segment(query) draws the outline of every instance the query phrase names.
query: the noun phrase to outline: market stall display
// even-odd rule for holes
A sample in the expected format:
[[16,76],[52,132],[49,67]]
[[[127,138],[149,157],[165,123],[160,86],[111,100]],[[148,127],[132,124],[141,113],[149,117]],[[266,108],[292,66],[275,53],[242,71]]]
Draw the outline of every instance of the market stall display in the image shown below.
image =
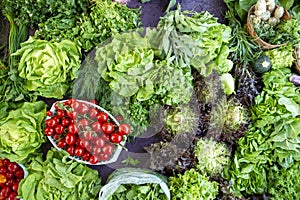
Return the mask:
[[300,159],[300,85],[299,62],[300,32],[300,5],[298,0],[214,0],[210,1],[150,0],[87,0],[58,2],[54,4],[47,1],[0,0],[1,20],[0,46],[0,161],[8,159],[12,162],[22,164],[28,173],[22,180],[14,176],[20,186],[8,189],[7,173],[0,168],[0,199],[8,199],[9,195],[25,200],[40,199],[127,199],[131,200],[184,199],[300,199],[299,167]]

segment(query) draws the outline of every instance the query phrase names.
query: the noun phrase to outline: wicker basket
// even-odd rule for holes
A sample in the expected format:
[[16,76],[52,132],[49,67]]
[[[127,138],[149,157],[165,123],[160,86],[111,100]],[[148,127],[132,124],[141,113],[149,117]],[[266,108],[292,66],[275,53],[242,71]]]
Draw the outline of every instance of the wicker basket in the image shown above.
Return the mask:
[[[276,45],[270,44],[264,41],[257,35],[251,22],[250,15],[254,14],[255,9],[255,5],[253,6],[252,6],[248,12],[247,19],[247,31],[249,34],[251,36],[256,39],[254,40],[264,49],[271,49],[279,47],[285,45],[285,44]],[[280,19],[287,20],[292,19],[289,13],[285,10],[284,13],[283,17]],[[276,8],[280,6],[276,5]]]
[[294,68],[298,75],[299,73],[300,75],[300,66],[298,60],[299,62],[300,57],[298,57],[296,50],[297,52],[297,48],[295,48],[293,54],[293,55],[295,59],[295,63]]

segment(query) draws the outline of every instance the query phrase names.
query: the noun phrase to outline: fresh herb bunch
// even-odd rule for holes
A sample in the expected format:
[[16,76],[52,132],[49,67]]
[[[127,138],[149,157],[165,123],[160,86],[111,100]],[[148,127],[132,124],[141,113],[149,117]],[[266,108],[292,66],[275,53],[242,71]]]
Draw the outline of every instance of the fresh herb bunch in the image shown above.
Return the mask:
[[129,8],[125,5],[121,5],[117,2],[114,2],[110,0],[105,0],[103,1],[90,1],[89,12],[85,12],[75,15],[70,15],[58,14],[40,23],[38,30],[35,34],[35,36],[41,39],[56,41],[60,41],[64,39],[69,39],[76,42],[86,53],[102,42],[119,33],[125,32],[136,29],[140,26],[140,16],[141,14],[140,9],[135,9]]
[[230,153],[226,145],[223,143],[218,142],[211,139],[204,138],[200,138],[197,142],[194,149],[195,155],[197,159],[196,163],[195,165],[198,170],[202,173],[213,177],[221,174],[224,168],[228,165],[229,165],[230,157]]
[[299,199],[300,197],[300,181],[297,175],[300,174],[300,163],[299,161],[294,163],[291,167],[287,168],[277,167],[279,166],[273,166],[270,170],[268,176],[268,181],[269,183],[268,188],[268,192],[271,196],[271,200],[284,199]]
[[218,193],[218,183],[214,181],[210,181],[208,177],[204,175],[193,169],[189,170],[187,170],[184,174],[180,174],[176,177],[169,177],[169,187],[171,192],[172,198],[172,199],[177,200],[199,199],[203,199],[210,200],[215,199]]
[[38,24],[47,21],[47,19],[61,14],[65,16],[72,16],[80,14],[78,13],[86,12],[89,1],[87,0],[76,0],[58,1],[42,0],[38,1],[30,0],[19,0],[13,1],[7,0],[3,0],[3,10],[13,8],[14,18],[17,25],[21,25],[24,24],[33,28],[36,28]]

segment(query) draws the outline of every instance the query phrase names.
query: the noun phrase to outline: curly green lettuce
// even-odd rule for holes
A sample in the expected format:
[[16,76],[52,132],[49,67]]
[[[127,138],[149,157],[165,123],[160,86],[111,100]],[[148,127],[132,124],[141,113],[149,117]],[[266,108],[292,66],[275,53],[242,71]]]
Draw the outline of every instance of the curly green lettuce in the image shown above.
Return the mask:
[[0,152],[0,157],[8,158],[12,161],[16,161],[20,163],[24,163],[28,161],[31,157],[36,155],[40,148],[42,143],[46,142],[46,138],[43,133],[43,121],[46,116],[46,105],[43,101],[39,101],[34,103],[30,103],[26,102],[15,110],[10,111],[7,117],[1,118],[0,125],[0,143],[1,147]]
[[214,181],[209,181],[209,178],[194,169],[190,169],[192,170],[187,170],[183,175],[179,174],[178,177],[170,177],[168,181],[169,186],[171,193],[172,199],[175,200],[189,200],[193,199],[206,200],[211,200],[215,199],[218,193],[218,183]]
[[34,91],[38,95],[48,98],[62,98],[69,88],[72,80],[76,78],[76,73],[79,68],[81,63],[80,59],[81,55],[80,51],[76,44],[69,40],[64,40],[60,42],[51,42],[44,40],[35,39],[31,38],[25,42],[21,44],[21,48],[16,53],[12,54],[21,56],[18,68],[19,76],[25,80],[24,88],[30,91]]

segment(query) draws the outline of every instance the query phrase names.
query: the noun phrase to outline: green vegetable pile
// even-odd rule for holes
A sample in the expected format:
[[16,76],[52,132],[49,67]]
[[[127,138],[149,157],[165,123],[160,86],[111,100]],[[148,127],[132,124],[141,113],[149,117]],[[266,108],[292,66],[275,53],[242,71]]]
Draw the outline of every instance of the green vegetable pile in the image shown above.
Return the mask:
[[[41,101],[31,103],[27,102],[17,105],[1,104],[1,111],[3,111],[2,115],[8,111],[7,116],[1,116],[0,121],[0,142],[1,146],[0,153],[0,157],[9,159],[14,162],[25,163],[29,161],[37,155],[39,154],[42,143],[46,142],[46,138],[43,132],[43,123],[46,116],[46,104]],[[15,109],[12,109],[14,105]]]
[[79,199],[84,199],[88,200],[93,199],[97,199],[97,196],[101,188],[101,180],[98,176],[98,172],[82,164],[71,160],[67,160],[68,154],[53,148],[48,151],[45,161],[41,157],[37,157],[32,162],[27,169],[30,174],[20,182],[18,193],[25,199],[37,200],[42,199],[62,199],[60,200],[70,199],[74,200]]

